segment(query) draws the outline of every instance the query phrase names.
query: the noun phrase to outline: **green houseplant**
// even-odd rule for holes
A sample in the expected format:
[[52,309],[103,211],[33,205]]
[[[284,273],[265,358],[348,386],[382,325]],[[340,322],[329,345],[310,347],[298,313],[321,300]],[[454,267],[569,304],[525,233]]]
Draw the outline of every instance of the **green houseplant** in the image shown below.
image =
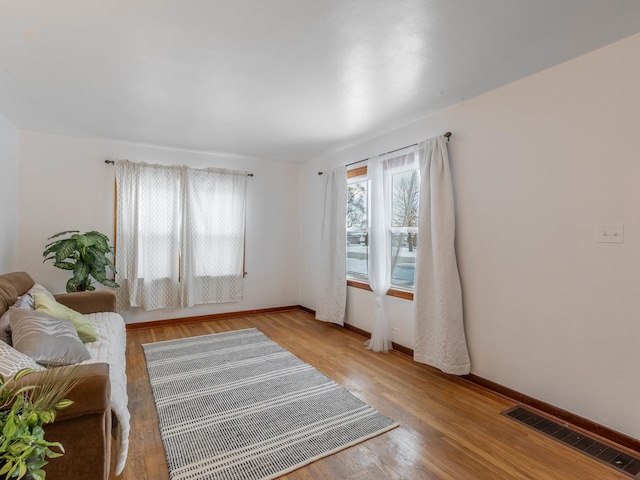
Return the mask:
[[[88,232],[81,234],[76,230],[71,230],[58,233],[52,236],[48,240],[58,239],[46,245],[42,256],[46,258],[42,261],[52,260],[55,267],[73,271],[73,276],[68,281],[66,285],[67,292],[86,291],[96,290],[92,283],[92,278],[101,284],[115,288],[120,287],[117,283],[107,277],[107,268],[115,273],[115,266],[108,256],[114,252],[110,246],[108,237],[96,231]],[[66,238],[58,238],[68,234],[72,234]]]
[[38,383],[34,385],[21,386],[17,381],[35,371],[31,369],[23,369],[8,381],[0,374],[0,478],[5,480],[16,479],[44,480],[46,476],[43,467],[48,463],[47,459],[59,457],[64,454],[64,447],[59,443],[45,440],[43,425],[51,423],[55,420],[57,411],[69,407],[73,402],[64,398],[78,381],[74,369],[53,368],[43,372]]

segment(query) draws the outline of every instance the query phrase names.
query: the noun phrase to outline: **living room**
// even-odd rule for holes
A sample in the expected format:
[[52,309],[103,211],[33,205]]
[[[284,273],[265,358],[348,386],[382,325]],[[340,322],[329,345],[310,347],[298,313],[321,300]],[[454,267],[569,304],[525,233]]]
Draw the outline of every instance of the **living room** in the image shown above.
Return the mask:
[[[4,182],[0,197],[4,208],[0,216],[0,273],[25,271],[54,293],[63,292],[68,273],[41,261],[47,238],[62,230],[98,231],[114,235],[114,167],[104,160],[128,159],[137,162],[239,169],[252,173],[247,190],[244,295],[241,302],[199,305],[186,309],[121,312],[127,324],[290,307],[317,308],[322,190],[322,172],[452,131],[448,145],[456,207],[456,250],[463,295],[464,321],[472,374],[634,439],[640,439],[640,418],[636,407],[640,398],[637,303],[640,293],[636,265],[640,263],[640,228],[634,206],[640,203],[640,193],[634,180],[640,176],[635,149],[640,107],[640,62],[640,10],[629,2],[600,2],[612,27],[587,37],[571,37],[568,17],[565,43],[544,46],[544,52],[555,51],[546,64],[519,57],[515,48],[510,58],[494,58],[489,70],[506,69],[505,64],[530,61],[533,70],[519,76],[508,70],[496,86],[478,82],[477,91],[454,97],[458,84],[429,86],[442,100],[402,118],[391,116],[392,128],[378,123],[369,131],[364,127],[376,113],[362,112],[361,128],[350,137],[328,127],[314,132],[309,122],[288,137],[308,108],[323,108],[317,104],[289,104],[278,125],[266,128],[263,136],[247,143],[266,148],[270,154],[262,156],[257,148],[232,150],[228,145],[241,145],[245,132],[220,140],[220,148],[185,146],[194,137],[189,122],[170,131],[171,138],[185,137],[184,143],[153,142],[153,124],[138,126],[139,138],[118,135],[119,129],[93,130],[92,116],[127,124],[128,109],[102,111],[112,91],[102,84],[73,93],[73,88],[52,91],[69,95],[62,100],[47,97],[47,75],[57,85],[74,80],[63,75],[70,61],[63,55],[46,65],[20,64],[20,59],[52,58],[42,44],[53,43],[60,52],[78,40],[61,34],[67,24],[79,28],[72,15],[55,14],[55,21],[16,12],[1,51],[8,55],[0,81],[0,153]],[[394,333],[393,341],[409,350],[414,348],[413,301],[387,295],[385,304]],[[372,291],[348,287],[346,324],[371,333],[375,307]],[[154,90],[153,79],[135,84],[137,95],[150,95],[148,118],[160,115],[176,103]],[[599,243],[597,233],[601,225],[624,225],[624,243]],[[67,101],[77,117],[56,123],[55,110]],[[99,30],[111,25],[86,13],[77,20]],[[276,78],[279,93],[305,80]],[[276,108],[274,99],[256,107],[258,118],[266,119],[263,109]],[[289,147],[270,146],[270,137],[288,139]],[[43,76],[31,85],[17,86],[32,73]],[[147,7],[142,2],[129,18],[144,17]],[[150,59],[145,66],[158,75],[164,71]],[[546,31],[542,27],[532,37],[543,43]],[[125,85],[121,102],[126,104],[131,93]],[[180,99],[194,85],[178,87]],[[406,84],[405,94],[424,87]],[[403,106],[412,100],[400,96],[395,100]],[[297,31],[286,18],[279,25]],[[92,81],[102,72],[86,73]],[[247,120],[247,133],[255,125]]]

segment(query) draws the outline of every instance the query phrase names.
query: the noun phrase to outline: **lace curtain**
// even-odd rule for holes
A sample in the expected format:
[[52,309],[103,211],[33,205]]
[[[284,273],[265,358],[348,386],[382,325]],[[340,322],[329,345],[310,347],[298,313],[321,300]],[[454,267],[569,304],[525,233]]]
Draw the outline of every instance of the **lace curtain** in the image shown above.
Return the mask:
[[241,301],[243,292],[243,273],[245,210],[246,172],[231,172],[226,170],[212,169],[202,170],[186,169],[183,240],[183,306],[192,306],[196,304]]
[[117,205],[116,262],[118,288],[118,305],[121,311],[135,306],[147,310],[193,306],[197,304],[241,301],[242,295],[246,182],[246,172],[217,169],[196,170],[181,166],[166,166],[124,161],[116,161]]
[[388,352],[392,347],[392,337],[389,320],[385,305],[386,294],[391,286],[391,279],[397,259],[397,255],[392,255],[392,207],[393,201],[392,176],[395,171],[402,171],[413,168],[417,168],[413,149],[408,149],[400,153],[396,153],[392,156],[382,156],[369,160],[368,167],[368,173],[371,183],[371,232],[369,258],[369,283],[374,293],[375,315],[371,338],[365,342],[367,348],[375,352]]

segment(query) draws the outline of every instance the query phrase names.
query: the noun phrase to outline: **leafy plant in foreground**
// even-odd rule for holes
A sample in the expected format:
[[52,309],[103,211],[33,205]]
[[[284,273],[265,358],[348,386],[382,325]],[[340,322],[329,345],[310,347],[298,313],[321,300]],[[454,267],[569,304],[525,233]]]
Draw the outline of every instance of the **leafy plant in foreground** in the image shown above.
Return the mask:
[[31,369],[23,369],[8,381],[0,374],[0,477],[6,480],[27,478],[35,480],[44,480],[46,476],[43,467],[48,464],[47,459],[61,457],[64,453],[64,447],[58,442],[51,442],[44,439],[45,432],[43,425],[51,423],[55,420],[57,411],[69,407],[73,402],[64,398],[78,381],[74,369],[55,368],[42,372],[38,384],[22,386],[17,381],[35,371]]

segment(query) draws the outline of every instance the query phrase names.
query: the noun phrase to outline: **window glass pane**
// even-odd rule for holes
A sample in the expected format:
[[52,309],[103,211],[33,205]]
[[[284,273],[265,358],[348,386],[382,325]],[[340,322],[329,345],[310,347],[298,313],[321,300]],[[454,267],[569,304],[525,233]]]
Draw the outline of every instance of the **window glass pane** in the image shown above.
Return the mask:
[[419,188],[418,169],[404,172],[395,174],[392,177],[392,227],[418,227]]
[[415,264],[416,254],[417,232],[405,232],[391,231],[391,260],[392,272],[391,285],[405,289],[413,289],[415,277]]
[[368,281],[368,230],[369,226],[368,211],[369,206],[368,191],[368,180],[365,179],[360,181],[352,182],[348,185],[347,200],[347,277],[357,280]]
[[347,201],[347,228],[368,229],[368,182],[364,180],[361,181],[348,184]]
[[347,232],[347,277],[357,280],[368,281],[368,233],[364,231],[360,232]]

